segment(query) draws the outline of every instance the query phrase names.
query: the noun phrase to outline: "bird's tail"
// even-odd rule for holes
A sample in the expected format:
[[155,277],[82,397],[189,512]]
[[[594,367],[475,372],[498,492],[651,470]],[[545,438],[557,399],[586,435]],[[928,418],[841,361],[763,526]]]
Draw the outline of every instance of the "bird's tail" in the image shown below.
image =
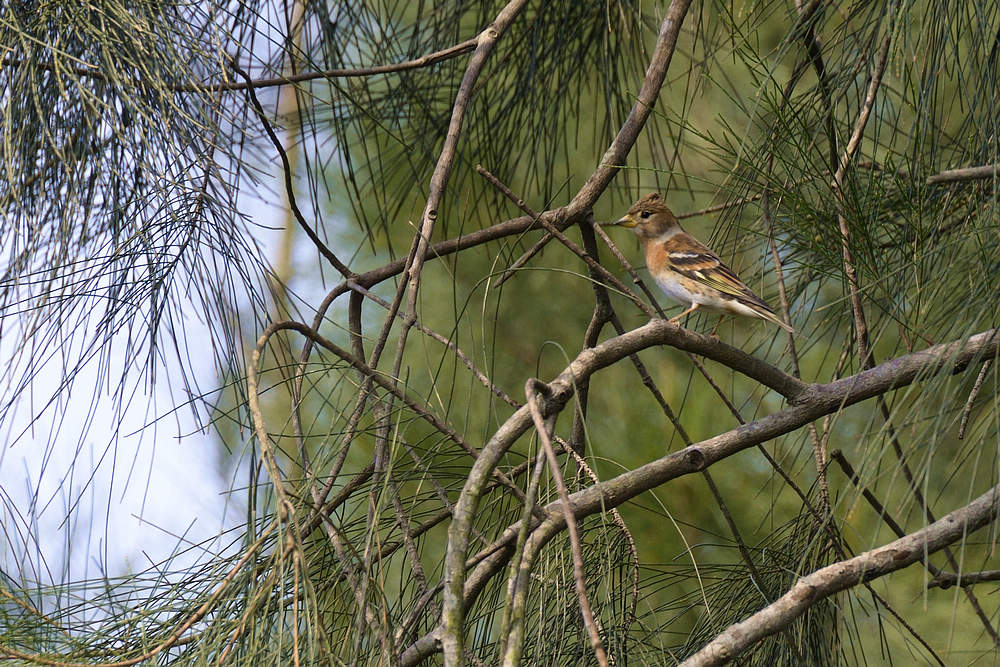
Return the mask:
[[786,331],[793,334],[797,333],[795,329],[786,323],[775,313],[769,309],[765,309],[757,307],[753,310],[758,313],[760,317],[769,321],[779,326]]

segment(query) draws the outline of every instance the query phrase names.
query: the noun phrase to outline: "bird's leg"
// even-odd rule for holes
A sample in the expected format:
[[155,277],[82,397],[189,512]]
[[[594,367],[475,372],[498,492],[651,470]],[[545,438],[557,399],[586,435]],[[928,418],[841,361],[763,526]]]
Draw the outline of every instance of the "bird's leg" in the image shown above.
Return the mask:
[[710,334],[710,337],[718,339],[717,332],[718,328],[720,327],[721,323],[725,317],[725,315],[721,315],[717,321],[715,326]]
[[678,322],[681,318],[697,309],[700,305],[696,303],[692,303],[691,307],[679,314],[669,320],[672,323],[679,326]]

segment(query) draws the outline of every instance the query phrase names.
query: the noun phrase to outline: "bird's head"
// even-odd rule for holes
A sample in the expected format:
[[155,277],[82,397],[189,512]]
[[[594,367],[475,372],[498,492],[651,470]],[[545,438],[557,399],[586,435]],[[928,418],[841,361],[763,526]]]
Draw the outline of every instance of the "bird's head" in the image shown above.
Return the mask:
[[679,228],[679,224],[673,213],[665,204],[661,196],[657,193],[651,193],[636,202],[616,224],[622,226],[633,229],[640,238],[646,240],[660,237],[666,233]]

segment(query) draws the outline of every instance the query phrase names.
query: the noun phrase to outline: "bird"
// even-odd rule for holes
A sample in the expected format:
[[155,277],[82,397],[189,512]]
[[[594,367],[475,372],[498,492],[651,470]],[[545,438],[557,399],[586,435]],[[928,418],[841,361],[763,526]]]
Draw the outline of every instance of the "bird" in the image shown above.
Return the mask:
[[675,324],[684,316],[700,308],[725,314],[733,314],[764,319],[791,333],[796,331],[781,319],[766,302],[752,292],[738,276],[712,250],[684,231],[659,194],[654,192],[640,199],[614,224],[633,229],[643,246],[647,268],[656,283],[669,298],[688,308],[669,320]]

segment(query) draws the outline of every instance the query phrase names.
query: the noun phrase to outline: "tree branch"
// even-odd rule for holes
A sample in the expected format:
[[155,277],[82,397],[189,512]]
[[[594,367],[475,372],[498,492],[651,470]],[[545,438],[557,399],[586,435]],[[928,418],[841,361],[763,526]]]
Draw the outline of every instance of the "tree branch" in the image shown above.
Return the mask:
[[[585,568],[577,525],[568,502],[569,495],[551,442],[550,431],[555,423],[547,423],[543,417],[537,396],[541,394],[547,398],[548,387],[535,379],[528,379],[525,389],[528,408],[549,464],[550,473],[555,484],[564,509],[564,517],[570,538],[574,581],[581,614],[597,661],[603,667],[608,667],[608,660],[587,595],[586,587]],[[505,663],[519,664],[520,660],[510,661],[505,657]],[[507,651],[511,651],[513,642],[508,639]],[[513,650],[519,654],[519,647]]]
[[950,183],[969,180],[984,180],[1000,176],[1000,164],[961,168],[948,170],[932,175],[926,179],[926,185],[932,185]]
[[[292,172],[287,153],[272,128],[254,91],[250,86],[247,90],[249,100],[253,109],[261,121],[267,135],[279,154],[283,169],[284,183],[289,206],[296,220],[303,229],[309,239],[321,254],[343,277],[348,278],[353,274],[349,267],[342,262],[319,237],[306,220],[297,205],[292,178]],[[232,67],[248,82],[249,76],[233,62]]]
[[681,665],[696,667],[721,664],[729,661],[761,639],[786,627],[818,601],[858,584],[880,577],[903,568],[983,527],[994,520],[1000,510],[1000,486],[995,486],[968,505],[949,514],[921,530],[876,549],[866,552],[848,560],[832,564],[802,578],[781,598],[741,622],[732,625]]
[[[337,68],[319,71],[313,71],[263,79],[246,79],[242,82],[226,81],[205,84],[199,83],[175,83],[167,85],[167,89],[176,92],[230,92],[279,86],[321,79],[363,77],[411,70],[430,66],[460,56],[475,49],[478,40],[474,37],[453,46],[410,60],[398,63],[357,68]],[[35,67],[56,73],[70,71],[78,76],[105,81],[107,77],[94,65],[87,67],[79,66],[68,68],[53,63],[33,62]],[[8,58],[1,63],[5,67],[19,67],[26,61]],[[120,82],[116,77],[116,83]]]
[[1000,570],[989,570],[985,571],[964,573],[940,573],[927,583],[928,587],[939,587],[942,589],[946,589],[954,585],[965,587],[985,582],[1000,581]]

